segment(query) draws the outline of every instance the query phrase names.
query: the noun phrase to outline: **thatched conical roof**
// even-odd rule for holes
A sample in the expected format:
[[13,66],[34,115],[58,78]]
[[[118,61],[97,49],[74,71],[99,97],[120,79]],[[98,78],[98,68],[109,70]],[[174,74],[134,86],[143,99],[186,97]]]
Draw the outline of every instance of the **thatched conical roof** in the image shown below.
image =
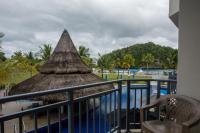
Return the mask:
[[[41,91],[58,88],[68,87],[98,82],[104,81],[103,80],[91,72],[90,68],[82,61],[69,35],[67,31],[65,29],[53,53],[48,61],[41,68],[39,73],[32,77],[12,87],[10,91],[9,90],[9,95],[28,93],[37,91]],[[75,92],[75,97],[77,97],[95,93],[111,89],[113,88],[113,85],[104,85],[102,86],[92,87],[92,88],[80,90]],[[47,96],[42,97],[38,98],[47,101],[57,101],[66,100],[67,98],[66,93],[62,94],[55,94]]]
[[65,29],[52,55],[47,63],[41,68],[40,73],[49,74],[56,73],[54,74],[59,74],[76,73],[91,73],[91,71],[86,64],[84,64],[79,55],[68,33]]

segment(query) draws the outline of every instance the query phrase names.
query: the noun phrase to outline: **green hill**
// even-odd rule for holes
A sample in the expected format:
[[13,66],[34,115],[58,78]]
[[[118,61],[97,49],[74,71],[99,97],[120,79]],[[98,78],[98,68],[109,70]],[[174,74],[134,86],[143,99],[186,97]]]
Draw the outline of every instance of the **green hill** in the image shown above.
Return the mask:
[[[147,42],[149,43],[139,44],[135,44],[131,46],[113,51],[110,53],[104,55],[98,60],[100,60],[104,59],[105,64],[106,64],[104,68],[108,69],[112,68],[116,68],[116,65],[114,65],[118,60],[118,62],[123,60],[123,58],[126,54],[130,54],[135,59],[134,63],[135,64],[131,66],[131,68],[136,67],[146,67],[147,62],[144,61],[144,57],[145,55],[149,55],[153,56],[153,60],[150,64],[149,62],[149,67],[156,68],[176,68],[177,64],[177,58],[178,50],[173,48],[159,45],[152,42]],[[122,65],[118,67],[123,69],[123,65]]]

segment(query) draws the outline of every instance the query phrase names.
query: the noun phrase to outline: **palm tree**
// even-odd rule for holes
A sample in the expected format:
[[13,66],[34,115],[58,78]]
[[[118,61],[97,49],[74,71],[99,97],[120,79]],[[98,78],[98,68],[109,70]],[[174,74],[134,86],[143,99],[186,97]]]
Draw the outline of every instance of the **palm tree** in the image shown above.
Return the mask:
[[40,56],[42,59],[42,60],[46,62],[47,61],[48,61],[52,53],[53,48],[52,47],[50,44],[43,44],[41,48],[40,46]]
[[123,64],[124,68],[128,69],[128,74],[129,72],[130,67],[134,65],[135,60],[131,54],[126,54],[123,59]]
[[89,52],[89,48],[85,48],[87,47],[81,45],[80,47],[79,45],[79,49],[78,52],[81,57],[83,56],[84,57],[89,57],[90,56]]
[[78,52],[81,58],[85,64],[86,64],[91,68],[95,66],[95,63],[94,65],[93,60],[91,57],[90,59],[89,48],[85,48],[87,47],[80,45],[82,46],[79,46]]
[[178,51],[177,50],[173,52],[174,53],[169,54],[166,60],[167,62],[165,67],[167,68],[171,68],[175,69],[177,67],[178,57],[177,59]]
[[[1,31],[0,34],[0,45],[1,43],[1,37],[2,39],[4,35]],[[0,53],[1,51],[1,45],[0,47]]]
[[93,61],[93,59],[88,57],[82,56],[81,57],[81,58],[85,64],[86,64],[91,68],[95,67],[94,66]]
[[148,53],[148,54],[142,56],[142,60],[145,64],[146,62],[147,68],[148,71],[149,64],[153,63],[154,61],[154,56],[152,54]]
[[[2,38],[4,37],[4,33],[0,32],[0,39]],[[0,41],[0,45],[1,43],[1,39]],[[1,45],[0,47],[1,50]]]
[[34,55],[32,51],[31,51],[27,53],[25,53],[25,56],[27,59],[34,60]]
[[19,59],[22,57],[23,57],[23,55],[21,51],[17,51],[13,53],[15,54],[12,55],[12,58],[14,58],[18,60]]
[[5,34],[1,32],[0,33],[0,38],[3,38]]
[[13,68],[17,71],[28,72],[30,73],[30,77],[32,77],[34,72],[35,74],[36,72],[36,67],[34,62],[32,62],[34,61],[26,57],[26,54],[24,54],[20,51],[16,51],[12,56],[10,60],[9,61],[10,63],[8,65],[9,68]]
[[173,58],[174,68],[177,68],[178,58],[178,50],[175,50],[173,54]]
[[122,68],[123,68],[123,55],[125,55],[121,52],[117,53],[115,56],[116,58],[113,63],[113,66],[118,70],[117,79],[119,78],[119,69]]
[[5,61],[6,60],[5,53],[1,51],[0,52],[0,61]]
[[[5,54],[2,50],[1,44],[0,46],[0,61],[5,61],[6,59]],[[4,36],[4,33],[0,32],[0,45],[1,43],[1,38],[5,37]]]
[[118,73],[117,76],[117,80],[119,77],[119,70],[122,66],[122,60],[120,58],[116,58],[118,59],[114,60],[113,65],[116,69],[117,68]]
[[103,71],[105,67],[107,62],[106,61],[105,57],[104,57],[100,55],[102,54],[98,53],[99,58],[97,63],[98,63],[99,68],[100,66],[101,72],[101,76],[103,79]]

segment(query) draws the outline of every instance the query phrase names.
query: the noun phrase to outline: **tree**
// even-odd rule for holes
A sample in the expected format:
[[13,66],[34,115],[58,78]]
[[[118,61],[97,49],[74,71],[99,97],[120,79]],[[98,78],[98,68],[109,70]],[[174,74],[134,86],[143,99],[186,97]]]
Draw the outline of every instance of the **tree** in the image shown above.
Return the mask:
[[[1,45],[0,46],[0,61],[5,61],[6,59],[5,54],[2,50]],[[2,41],[1,39],[2,37],[3,39],[4,35],[1,31],[0,34],[0,45]]]
[[50,44],[43,44],[40,48],[40,55],[41,59],[45,62],[48,61],[52,53],[53,48],[52,47]]
[[119,77],[119,69],[123,67],[122,59],[118,58],[113,62],[113,67],[114,65],[115,69],[117,69],[118,73],[117,76],[117,80]]
[[[170,55],[173,54],[174,54],[174,57],[176,57],[178,52],[177,51],[179,50],[164,46],[158,45],[152,42],[147,42],[149,43],[139,44],[135,44],[131,46],[124,48],[115,50],[110,53],[104,55],[102,55],[107,57],[109,61],[107,62],[110,64],[116,64],[115,62],[118,60],[124,59],[122,58],[127,54],[131,54],[135,59],[135,65],[133,66],[139,67],[144,63],[142,59],[143,56],[149,53],[153,55],[156,62],[151,64],[154,68],[155,67],[159,68],[168,67],[168,61],[165,59],[170,58],[171,58]],[[173,61],[176,62],[176,59]],[[177,63],[173,64],[176,65]],[[146,63],[145,64],[146,66]]]
[[[1,32],[0,33],[0,39],[4,37],[5,34]],[[1,39],[0,42],[1,44]]]
[[29,60],[32,65],[34,66],[37,71],[39,71],[41,67],[44,63],[45,62],[41,61],[42,60],[37,58],[37,54],[35,54],[31,51],[29,52],[24,54],[25,58]]
[[105,63],[106,63],[104,56],[103,58],[100,53],[98,53],[99,59],[97,63],[101,70],[102,77],[103,79],[103,71],[105,67]]
[[31,51],[27,53],[25,53],[25,56],[27,59],[34,60],[34,55],[32,51]]
[[0,61],[5,61],[6,60],[5,53],[1,51],[0,52]]
[[[121,52],[117,53],[116,52],[115,58],[113,62],[113,65],[115,68],[116,69],[118,70],[117,80],[119,77],[119,69],[122,68],[123,68],[123,53]],[[106,58],[108,58],[107,56]],[[108,60],[108,62],[109,62],[109,61]]]
[[0,37],[1,39],[4,35],[4,33],[0,32]]
[[133,56],[130,54],[126,54],[123,59],[123,64],[124,68],[128,69],[128,74],[129,72],[130,67],[134,65],[135,60]]
[[27,78],[32,76],[37,73],[37,71],[36,66],[38,61],[35,59],[34,58],[32,51],[26,54],[25,54],[20,51],[16,51],[12,56],[3,62],[0,63],[0,83],[8,84],[13,83],[17,83],[22,81]]
[[14,67],[12,68],[17,69],[20,71],[28,72],[30,73],[30,77],[34,74],[32,73],[36,73],[36,64],[34,60],[35,59],[30,59],[25,56],[27,54],[24,54],[20,51],[16,51],[18,52],[15,52],[13,56],[12,56],[10,60],[11,64],[9,66],[10,68]]
[[173,53],[173,60],[174,68],[177,68],[178,60],[178,50],[175,50]]
[[86,64],[91,68],[94,66],[93,61],[93,59],[88,57],[82,56],[81,58],[85,64]]
[[145,64],[146,62],[147,68],[148,70],[149,64],[150,64],[154,62],[154,56],[152,54],[148,53],[148,54],[142,56],[142,60]]
[[79,45],[79,49],[78,52],[81,57],[83,56],[84,57],[89,57],[90,56],[89,52],[89,48],[85,48],[87,47],[81,45],[80,47]]
[[108,58],[107,58],[104,56],[103,56],[99,53],[98,52],[99,58],[97,62],[97,63],[101,70],[102,76],[103,79],[103,73],[104,69],[111,69],[111,65],[107,62],[109,61]]
[[165,68],[171,68],[175,69],[177,67],[178,59],[178,51],[177,50],[173,52],[169,54],[169,55],[166,60],[167,62],[165,64]]
[[87,47],[80,45],[82,46],[79,46],[78,52],[80,56],[84,63],[88,65],[91,69],[92,68],[96,65],[93,63],[93,59],[91,57],[90,59],[89,48],[85,48]]

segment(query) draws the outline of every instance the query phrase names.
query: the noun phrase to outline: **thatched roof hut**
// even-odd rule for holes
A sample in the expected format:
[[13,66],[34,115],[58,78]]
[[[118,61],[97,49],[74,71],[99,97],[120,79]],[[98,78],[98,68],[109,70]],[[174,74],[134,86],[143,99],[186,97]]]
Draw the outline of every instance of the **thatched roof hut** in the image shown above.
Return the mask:
[[[39,73],[32,77],[12,87],[9,93],[9,95],[11,95],[27,93],[52,89],[65,87],[81,85],[90,83],[99,82],[103,81],[103,80],[94,74],[93,74],[91,70],[81,59],[67,31],[65,29],[53,53],[48,61],[41,68]],[[77,97],[103,91],[108,90],[113,88],[113,85],[102,85],[104,86],[99,86],[77,91],[76,91],[74,96]],[[55,102],[56,101],[66,100],[67,98],[66,93],[62,94],[55,94],[47,96],[41,97],[39,98],[45,101]]]

